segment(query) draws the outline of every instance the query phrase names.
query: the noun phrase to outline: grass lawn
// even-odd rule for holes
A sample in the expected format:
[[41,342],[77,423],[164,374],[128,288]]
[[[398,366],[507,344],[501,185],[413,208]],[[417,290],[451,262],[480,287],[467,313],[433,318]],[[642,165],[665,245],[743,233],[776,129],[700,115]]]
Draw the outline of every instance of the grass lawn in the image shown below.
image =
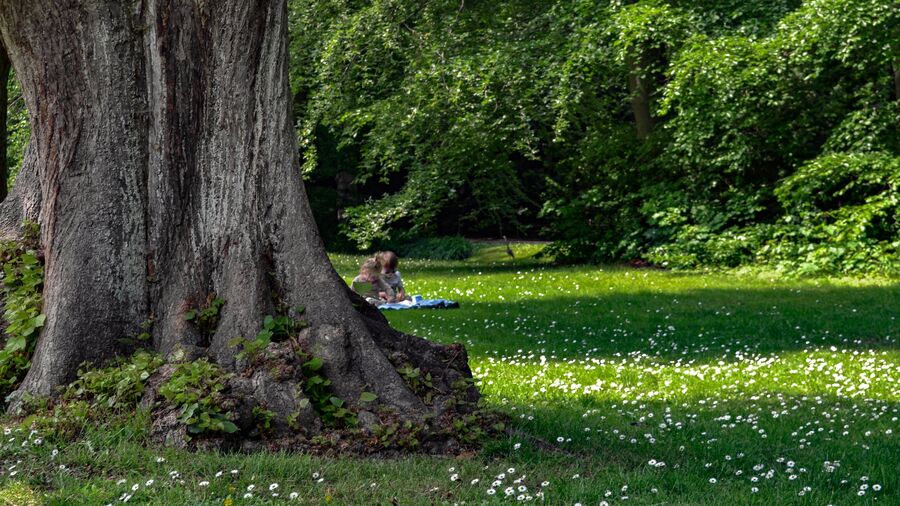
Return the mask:
[[[863,503],[900,504],[900,284],[887,281],[823,280],[786,281],[763,275],[684,273],[604,267],[550,267],[531,257],[540,246],[518,245],[516,259],[507,258],[502,247],[482,246],[468,262],[400,261],[408,292],[460,301],[460,310],[392,311],[387,316],[396,327],[439,342],[464,342],[487,405],[507,412],[521,436],[489,443],[480,454],[457,458],[416,457],[392,460],[333,459],[298,455],[247,455],[194,454],[146,446],[143,419],[89,430],[78,442],[62,444],[22,429],[8,429],[0,453],[0,504],[114,504],[127,497],[131,502],[161,504],[269,504],[289,500],[309,504],[402,504],[511,502],[528,498],[550,504],[834,504]],[[362,258],[334,254],[335,267],[349,281]]]

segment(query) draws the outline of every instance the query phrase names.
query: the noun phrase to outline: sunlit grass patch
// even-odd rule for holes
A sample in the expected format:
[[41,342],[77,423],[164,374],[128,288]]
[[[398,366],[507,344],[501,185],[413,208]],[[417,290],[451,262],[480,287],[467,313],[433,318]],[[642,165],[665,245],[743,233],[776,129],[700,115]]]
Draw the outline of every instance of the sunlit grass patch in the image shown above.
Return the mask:
[[37,493],[28,486],[18,481],[11,481],[0,487],[0,505],[5,506],[36,506],[42,503]]

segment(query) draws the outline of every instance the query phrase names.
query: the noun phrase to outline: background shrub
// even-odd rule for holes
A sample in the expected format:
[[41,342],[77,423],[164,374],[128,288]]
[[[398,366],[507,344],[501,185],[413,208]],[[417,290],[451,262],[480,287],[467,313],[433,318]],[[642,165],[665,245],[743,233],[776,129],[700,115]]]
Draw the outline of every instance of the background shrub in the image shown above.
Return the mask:
[[471,242],[459,236],[422,238],[405,241],[382,249],[392,249],[402,258],[426,259],[431,260],[463,260],[469,258],[474,250]]

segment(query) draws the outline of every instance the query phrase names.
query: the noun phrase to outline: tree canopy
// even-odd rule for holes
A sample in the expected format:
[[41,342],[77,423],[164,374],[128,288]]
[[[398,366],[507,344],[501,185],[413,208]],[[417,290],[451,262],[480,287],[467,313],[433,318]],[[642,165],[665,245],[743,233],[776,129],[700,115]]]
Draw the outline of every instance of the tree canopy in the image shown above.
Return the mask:
[[[291,82],[303,168],[316,218],[331,248],[371,247],[428,235],[514,236],[555,240],[552,252],[559,261],[612,261],[642,258],[671,267],[767,263],[792,271],[897,272],[900,225],[897,221],[898,94],[900,90],[900,13],[891,0],[679,0],[599,1],[319,0],[289,2]],[[23,115],[11,112],[9,123],[21,126]],[[13,141],[10,158],[22,152]]]
[[[732,1],[545,2],[525,0],[486,2],[376,0],[369,2],[325,1],[292,3],[292,75],[307,177],[312,185],[331,186],[334,173],[350,172],[357,186],[350,200],[318,207],[320,221],[337,219],[334,206],[346,206],[340,221],[344,236],[362,247],[393,239],[410,229],[419,234],[521,235],[553,239],[559,259],[603,261],[644,257],[672,267],[772,261],[787,268],[809,270],[894,270],[897,265],[896,189],[898,52],[900,37],[897,8],[886,0]],[[831,187],[836,167],[854,191],[817,202],[798,201],[801,177],[807,184]],[[653,130],[645,139],[638,135],[639,95],[644,93]],[[880,174],[863,184],[854,174]]]

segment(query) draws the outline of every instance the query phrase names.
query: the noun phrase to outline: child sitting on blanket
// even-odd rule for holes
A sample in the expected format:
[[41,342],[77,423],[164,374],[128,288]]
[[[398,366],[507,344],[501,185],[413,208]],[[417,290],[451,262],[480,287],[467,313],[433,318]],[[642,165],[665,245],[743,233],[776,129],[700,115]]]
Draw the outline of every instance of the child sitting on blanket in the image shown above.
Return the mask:
[[375,258],[381,263],[381,278],[390,286],[396,296],[389,302],[400,302],[406,300],[407,296],[400,273],[397,269],[398,265],[398,257],[393,251],[384,251],[376,254]]
[[352,280],[351,288],[374,306],[378,306],[394,299],[395,295],[393,289],[382,279],[381,274],[382,267],[376,258],[369,258],[361,265],[359,275]]

